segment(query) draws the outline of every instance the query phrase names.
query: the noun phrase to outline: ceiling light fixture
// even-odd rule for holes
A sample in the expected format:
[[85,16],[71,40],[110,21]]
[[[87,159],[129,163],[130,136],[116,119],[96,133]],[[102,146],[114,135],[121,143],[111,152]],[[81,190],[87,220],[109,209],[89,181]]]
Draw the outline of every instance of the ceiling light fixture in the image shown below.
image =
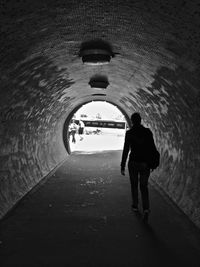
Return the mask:
[[87,42],[86,42],[82,44],[80,51],[79,56],[82,57],[82,62],[86,64],[93,65],[97,65],[108,64],[114,55],[113,53],[110,45],[104,41],[100,40],[95,40]]
[[101,76],[97,75],[93,77],[92,77],[89,82],[89,86],[90,84],[91,88],[100,89],[104,89],[104,90],[108,87],[109,83],[107,77],[105,76]]

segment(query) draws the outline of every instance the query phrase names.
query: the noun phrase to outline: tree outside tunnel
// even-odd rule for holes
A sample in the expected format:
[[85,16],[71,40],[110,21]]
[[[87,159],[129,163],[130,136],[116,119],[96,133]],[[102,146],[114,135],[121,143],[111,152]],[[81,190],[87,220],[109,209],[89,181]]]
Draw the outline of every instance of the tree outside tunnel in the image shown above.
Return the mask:
[[[114,105],[108,102],[104,101],[93,101],[83,105],[77,110],[70,115],[66,120],[64,129],[63,134],[63,139],[66,140],[65,145],[66,148],[69,153],[86,153],[109,150],[122,150],[126,130],[128,126],[128,122],[122,112]],[[81,131],[83,126],[83,132]]]

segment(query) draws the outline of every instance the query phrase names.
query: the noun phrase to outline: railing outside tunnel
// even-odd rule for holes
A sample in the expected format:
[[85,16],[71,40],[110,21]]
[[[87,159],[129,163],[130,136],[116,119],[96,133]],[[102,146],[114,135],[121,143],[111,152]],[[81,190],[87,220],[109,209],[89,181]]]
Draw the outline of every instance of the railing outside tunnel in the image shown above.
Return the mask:
[[[108,128],[125,129],[126,127],[126,123],[124,122],[113,121],[97,120],[82,120],[85,126],[87,127],[91,127]],[[75,123],[78,124],[78,120],[75,120]]]

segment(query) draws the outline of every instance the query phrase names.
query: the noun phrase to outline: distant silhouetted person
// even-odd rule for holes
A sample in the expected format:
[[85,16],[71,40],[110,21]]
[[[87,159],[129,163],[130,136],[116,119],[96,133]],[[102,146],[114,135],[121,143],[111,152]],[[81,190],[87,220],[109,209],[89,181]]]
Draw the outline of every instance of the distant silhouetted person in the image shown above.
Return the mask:
[[69,126],[69,139],[71,135],[72,137],[72,143],[76,143],[76,138],[75,137],[78,129],[78,125],[75,123],[75,119],[74,121],[73,119]]
[[83,139],[84,129],[85,125],[83,121],[81,120],[79,120],[79,127],[78,132],[80,137],[80,141],[84,140]]
[[133,125],[131,129],[126,132],[124,145],[121,162],[121,174],[125,176],[125,171],[126,161],[129,153],[128,167],[130,179],[132,196],[132,208],[136,213],[138,210],[138,184],[139,182],[142,200],[143,216],[144,221],[148,220],[150,210],[149,203],[148,180],[150,175],[150,171],[157,167],[159,163],[154,161],[159,161],[159,158],[154,159],[155,152],[157,152],[159,157],[154,141],[152,132],[149,128],[145,128],[141,123],[141,117],[139,113],[132,113],[131,120]]

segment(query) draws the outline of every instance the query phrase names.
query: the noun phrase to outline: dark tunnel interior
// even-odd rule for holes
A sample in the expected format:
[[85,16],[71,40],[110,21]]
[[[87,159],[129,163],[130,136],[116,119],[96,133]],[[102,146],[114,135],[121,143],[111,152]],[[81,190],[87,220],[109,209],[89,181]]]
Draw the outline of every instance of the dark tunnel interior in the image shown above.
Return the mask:
[[[132,1],[126,0],[88,1],[46,1],[2,1],[0,11],[0,117],[0,155],[1,159],[0,174],[0,215],[1,219],[28,192],[51,171],[69,157],[63,135],[68,121],[74,112],[84,104],[96,100],[109,102],[118,107],[127,118],[135,111],[140,112],[144,121],[152,130],[161,155],[161,165],[154,173],[154,181],[196,225],[200,227],[200,136],[200,31],[200,4],[194,1]],[[82,60],[80,52],[86,42],[91,43],[97,39],[109,44],[111,56],[108,64],[85,64]],[[107,88],[92,88],[89,83],[93,77],[107,77]]]

